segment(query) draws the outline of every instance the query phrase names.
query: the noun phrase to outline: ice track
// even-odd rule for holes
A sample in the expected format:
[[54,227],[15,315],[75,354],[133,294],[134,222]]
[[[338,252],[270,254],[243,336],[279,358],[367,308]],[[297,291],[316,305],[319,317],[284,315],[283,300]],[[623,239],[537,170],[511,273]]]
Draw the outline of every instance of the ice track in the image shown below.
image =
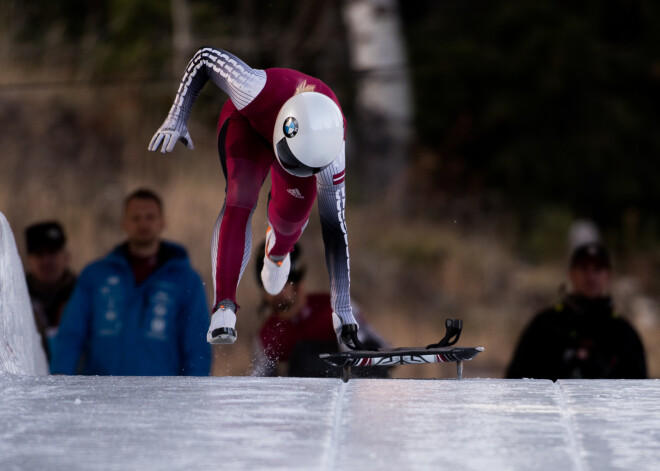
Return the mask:
[[155,378],[20,376],[0,372],[0,470],[173,470],[210,469],[399,470],[445,469],[458,470],[648,470],[660,468],[660,381],[579,381],[487,380],[364,380],[316,379],[227,377],[207,378]]

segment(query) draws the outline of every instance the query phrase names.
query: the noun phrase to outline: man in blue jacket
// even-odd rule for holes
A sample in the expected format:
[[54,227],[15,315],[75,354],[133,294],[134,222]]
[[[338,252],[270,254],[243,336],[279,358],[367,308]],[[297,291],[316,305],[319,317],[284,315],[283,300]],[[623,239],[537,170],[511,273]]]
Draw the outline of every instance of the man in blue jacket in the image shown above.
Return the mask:
[[201,278],[191,267],[185,249],[179,245],[161,240],[161,234],[165,225],[161,198],[151,190],[141,189],[130,194],[125,200],[122,226],[127,236],[127,241],[119,245],[105,257],[92,263],[83,270],[65,310],[54,345],[51,369],[52,374],[121,375],[209,375],[211,356],[210,347],[205,338],[209,320],[209,312]]

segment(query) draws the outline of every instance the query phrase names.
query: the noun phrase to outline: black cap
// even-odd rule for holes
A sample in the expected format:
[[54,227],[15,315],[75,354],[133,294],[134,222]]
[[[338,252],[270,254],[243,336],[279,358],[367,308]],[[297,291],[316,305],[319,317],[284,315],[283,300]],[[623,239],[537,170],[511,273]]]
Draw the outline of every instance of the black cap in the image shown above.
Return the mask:
[[66,238],[62,227],[58,222],[52,221],[30,225],[25,231],[27,250],[28,253],[35,253],[44,250],[56,251],[61,249],[65,246]]
[[570,267],[572,268],[580,264],[590,261],[594,262],[606,268],[611,268],[611,263],[608,251],[601,243],[595,242],[591,242],[577,247],[572,254],[570,261]]

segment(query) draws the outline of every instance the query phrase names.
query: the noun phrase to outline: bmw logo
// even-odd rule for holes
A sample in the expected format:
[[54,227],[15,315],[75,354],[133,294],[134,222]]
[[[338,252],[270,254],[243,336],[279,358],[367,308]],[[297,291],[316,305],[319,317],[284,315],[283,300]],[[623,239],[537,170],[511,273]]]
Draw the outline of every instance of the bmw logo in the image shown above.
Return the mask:
[[297,133],[299,128],[297,120],[293,117],[289,117],[284,120],[283,129],[284,135],[289,138],[294,137]]

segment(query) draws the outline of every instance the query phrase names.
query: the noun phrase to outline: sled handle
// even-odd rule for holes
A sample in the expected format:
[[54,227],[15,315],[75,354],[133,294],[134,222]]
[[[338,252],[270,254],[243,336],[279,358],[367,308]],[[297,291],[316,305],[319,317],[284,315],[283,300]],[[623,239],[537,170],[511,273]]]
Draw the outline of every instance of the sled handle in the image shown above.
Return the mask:
[[426,347],[427,349],[434,348],[438,348],[450,346],[456,344],[460,337],[462,329],[462,319],[446,319],[445,323],[446,331],[445,335],[438,343],[429,345]]

